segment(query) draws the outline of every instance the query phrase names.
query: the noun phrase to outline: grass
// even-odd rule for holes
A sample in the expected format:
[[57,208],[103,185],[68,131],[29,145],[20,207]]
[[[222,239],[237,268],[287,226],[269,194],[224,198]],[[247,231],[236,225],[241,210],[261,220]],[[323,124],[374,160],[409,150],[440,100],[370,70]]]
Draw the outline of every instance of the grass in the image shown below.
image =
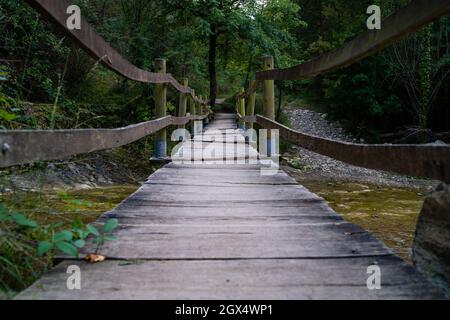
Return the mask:
[[300,178],[301,183],[313,192],[323,197],[336,212],[348,221],[356,224],[367,230],[373,234],[407,262],[411,262],[411,249],[413,244],[418,217],[422,207],[427,191],[407,188],[382,187],[370,184],[351,182],[323,181],[308,181]]
[[48,239],[49,235],[77,224],[85,224],[93,222],[103,213],[110,210],[136,190],[138,186],[130,185],[124,185],[97,189],[73,191],[29,192],[17,192],[0,196],[1,204],[10,212],[20,212],[29,219],[37,222],[40,227],[31,229],[10,222],[0,221],[0,298],[10,298],[30,285],[52,266],[53,259],[52,255],[40,257],[37,252],[37,242]]

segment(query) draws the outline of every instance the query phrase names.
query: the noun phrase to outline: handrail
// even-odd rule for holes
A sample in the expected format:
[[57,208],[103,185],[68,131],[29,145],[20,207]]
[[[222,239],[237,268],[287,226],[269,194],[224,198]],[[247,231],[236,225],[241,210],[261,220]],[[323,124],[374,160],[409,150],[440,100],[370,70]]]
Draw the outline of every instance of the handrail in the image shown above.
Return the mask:
[[81,30],[69,30],[66,26],[66,21],[68,17],[66,12],[70,4],[67,0],[24,0],[41,13],[50,21],[57,25],[68,35],[94,58],[108,68],[128,79],[140,82],[157,84],[164,83],[169,84],[179,92],[191,95],[192,99],[197,103],[203,103],[198,97],[193,95],[191,88],[186,88],[181,84],[170,74],[153,73],[141,69],[132,64],[114,49],[99,35],[94,30],[86,20],[81,17]]
[[237,119],[243,122],[250,123],[256,123],[257,121],[257,120],[256,116],[243,116],[239,113],[237,113]]
[[414,0],[409,4],[383,20],[381,30],[370,30],[363,33],[354,39],[335,50],[326,53],[318,57],[301,64],[285,69],[276,69],[257,72],[255,82],[246,92],[234,96],[238,99],[246,98],[257,90],[262,81],[267,80],[299,80],[309,78],[345,67],[361,60],[366,57],[382,50],[396,41],[416,31],[423,26],[449,13],[450,13],[450,0]]
[[[279,129],[280,137],[291,143],[298,145],[308,150],[354,165],[367,168],[387,171],[402,174],[441,180],[445,182],[450,182],[450,145],[426,144],[416,145],[388,144],[376,145],[347,143],[306,134],[289,128],[281,124],[260,115],[256,115],[256,123],[267,129]],[[252,122],[249,117],[245,117],[247,122]]]
[[[320,154],[358,166],[374,169],[384,170],[408,175],[425,177],[450,182],[450,146],[444,145],[374,145],[346,143],[308,135],[291,129],[263,116],[257,115],[256,120],[246,117],[246,122],[255,122],[267,129],[280,129],[280,136],[288,141]],[[381,30],[366,31],[351,41],[339,48],[296,66],[286,69],[269,69],[273,65],[267,66],[269,70],[257,72],[255,82],[245,91],[235,95],[236,100],[244,99],[255,93],[261,83],[265,81],[282,80],[297,80],[309,78],[353,64],[370,55],[380,51],[398,40],[403,38],[436,19],[450,13],[450,0],[413,0],[412,2],[395,13],[383,20]],[[266,108],[273,113],[273,92],[268,92],[272,96]],[[264,90],[273,90],[268,87]]]
[[191,121],[199,121],[205,119],[209,115],[191,115],[193,116],[179,117],[168,116],[154,120],[116,129],[92,129],[60,130],[0,130],[0,145],[1,149],[0,158],[0,168],[31,163],[38,161],[57,160],[72,156],[110,149],[126,145],[136,141],[144,137],[157,132],[171,125],[184,125]]

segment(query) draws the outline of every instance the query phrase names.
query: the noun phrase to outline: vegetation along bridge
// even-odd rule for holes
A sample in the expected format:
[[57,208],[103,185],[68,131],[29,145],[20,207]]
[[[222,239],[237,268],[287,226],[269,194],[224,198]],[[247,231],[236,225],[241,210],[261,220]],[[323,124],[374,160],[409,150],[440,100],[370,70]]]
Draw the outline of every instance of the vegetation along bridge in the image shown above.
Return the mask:
[[[252,86],[236,96],[237,115],[209,113],[207,100],[196,96],[185,79],[181,84],[165,71],[165,60],[156,60],[156,73],[144,71],[131,64],[109,45],[82,19],[81,30],[67,30],[66,25],[68,1],[63,0],[26,0],[49,20],[60,26],[77,43],[105,66],[130,80],[156,84],[154,96],[158,119],[119,129],[56,130],[52,131],[0,131],[1,150],[0,165],[4,167],[55,159],[126,145],[151,134],[156,134],[157,158],[166,158],[166,129],[172,125],[181,129],[193,121],[193,136],[179,129],[172,137],[181,142],[174,152],[172,162],[153,174],[141,188],[112,211],[99,218],[99,224],[110,218],[118,218],[120,225],[115,233],[120,240],[105,244],[100,252],[109,258],[103,263],[93,264],[66,257],[52,270],[30,288],[18,296],[19,299],[212,299],[221,298],[225,299],[410,298],[441,298],[440,292],[413,267],[406,264],[366,231],[342,219],[319,197],[298,184],[284,172],[275,168],[277,135],[290,142],[321,154],[359,166],[436,179],[450,183],[450,147],[443,145],[371,145],[344,143],[311,136],[292,130],[274,121],[274,80],[296,80],[311,77],[352,64],[382,49],[426,24],[450,12],[450,0],[416,0],[386,19],[381,30],[367,32],[336,50],[297,66],[283,70],[275,70],[272,57],[264,58],[264,71],[257,73]],[[166,91],[168,84],[180,93],[179,116],[166,115]],[[67,267],[78,264],[82,272],[82,290],[67,290]],[[381,290],[370,290],[367,284],[371,265],[381,269]],[[268,129],[277,129],[259,137],[262,142],[258,153],[254,134],[246,135],[242,129],[255,126]],[[263,85],[264,115],[255,115],[255,96],[259,85]],[[203,131],[201,123],[207,123],[212,120]],[[87,254],[94,248],[85,248]]]

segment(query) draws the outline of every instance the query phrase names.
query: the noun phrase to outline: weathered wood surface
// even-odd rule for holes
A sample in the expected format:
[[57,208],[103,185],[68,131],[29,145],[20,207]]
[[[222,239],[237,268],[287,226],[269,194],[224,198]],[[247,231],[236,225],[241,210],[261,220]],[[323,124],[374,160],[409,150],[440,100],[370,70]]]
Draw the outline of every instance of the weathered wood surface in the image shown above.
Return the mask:
[[109,149],[126,145],[159,131],[172,125],[184,125],[191,121],[206,119],[207,115],[201,116],[189,116],[178,118],[179,117],[167,116],[154,120],[121,128],[113,129],[84,129],[62,130],[0,130],[0,168],[31,163],[38,161],[43,161],[63,159],[71,156]]
[[[298,184],[284,172],[280,171],[274,175],[261,175],[261,164],[205,164],[199,158],[199,163],[180,164],[172,163],[153,174],[141,188],[116,208],[99,219],[99,223],[109,218],[119,218],[118,241],[107,243],[100,252],[110,257],[106,263],[91,265],[81,261],[65,260],[17,298],[20,299],[426,299],[441,298],[441,294],[419,274],[366,231],[342,219],[319,197]],[[79,265],[82,271],[82,290],[69,291],[66,287],[68,265]],[[382,269],[382,290],[367,290],[367,267],[376,264]],[[211,127],[236,130],[236,122],[218,117]]]
[[279,130],[280,137],[290,142],[317,153],[354,165],[372,169],[383,170],[406,175],[424,177],[439,180],[450,183],[450,145],[430,144],[418,144],[414,145],[398,144],[382,144],[377,145],[348,143],[309,135],[292,129],[263,116],[257,115],[256,122],[264,128]]

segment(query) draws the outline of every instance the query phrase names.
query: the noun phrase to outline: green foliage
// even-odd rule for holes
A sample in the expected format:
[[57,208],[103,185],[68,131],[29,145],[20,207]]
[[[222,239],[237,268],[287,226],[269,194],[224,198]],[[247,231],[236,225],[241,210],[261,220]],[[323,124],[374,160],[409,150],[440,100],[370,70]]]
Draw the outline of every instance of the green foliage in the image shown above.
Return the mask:
[[393,130],[401,124],[402,116],[402,104],[399,96],[393,93],[388,83],[382,81],[383,77],[383,69],[382,64],[378,58],[370,58],[357,65],[353,66],[338,72],[319,78],[307,86],[321,86],[321,91],[310,90],[315,93],[315,104],[320,103],[322,111],[326,111],[332,119],[339,120],[347,130],[351,131],[359,137],[377,142],[377,137],[376,132],[379,130],[386,131]]
[[288,165],[295,169],[303,171],[305,171],[309,169],[308,165],[301,160],[302,159],[296,158],[290,158],[292,159],[288,159],[285,161],[289,164]]
[[111,233],[118,227],[118,219],[110,219],[105,222],[100,232],[97,228],[90,224],[83,226],[79,220],[72,225],[72,229],[60,231],[59,233],[53,234],[51,240],[40,241],[38,249],[38,254],[42,256],[52,250],[56,249],[67,255],[75,257],[79,257],[79,250],[85,247],[87,238],[92,235],[92,243],[97,245],[96,252],[97,253],[100,247],[107,241],[114,241],[119,239]]
[[38,18],[38,13],[23,2],[11,0],[3,0],[0,6],[0,15],[3,19],[0,28],[0,36],[3,40],[0,49],[0,56],[7,58],[6,62],[10,70],[8,81],[2,85],[4,92],[11,96],[17,96],[21,98],[36,99],[48,99],[43,83],[49,79],[56,81],[64,63],[64,58],[68,52],[68,48],[64,46],[55,33],[48,31],[43,23]]
[[34,242],[35,238],[41,236],[48,230],[40,229],[39,231],[37,222],[27,217],[21,213],[16,212],[12,212],[2,204],[0,204],[0,290],[8,294],[13,294],[13,288],[19,287],[23,287],[32,280],[34,270],[40,268],[45,262],[38,259]]
[[[84,248],[86,242],[86,238],[90,235],[94,236],[92,242],[98,245],[97,249],[107,241],[117,240],[117,238],[111,234],[118,226],[118,219],[110,219],[105,222],[100,232],[97,228],[90,224],[83,226],[80,220],[76,220],[73,224],[71,230],[63,230],[56,233],[53,232],[50,239],[40,241],[38,247],[38,254],[42,256],[52,250],[57,249],[63,253],[74,257],[78,257],[78,250]],[[0,223],[7,223],[16,225],[19,227],[35,229],[43,229],[48,230],[50,226],[40,226],[36,221],[29,219],[21,213],[13,212],[9,212],[4,205],[0,205]]]
[[[219,96],[226,97],[232,95],[242,86],[248,86],[255,72],[261,69],[261,56],[267,54],[275,56],[276,66],[282,68],[291,66],[338,47],[365,30],[366,8],[373,3],[368,0],[323,0],[319,1],[299,0],[271,0],[267,1],[247,0],[232,1],[180,0],[131,1],[77,0],[84,14],[97,31],[129,60],[141,68],[152,69],[154,58],[164,57],[168,59],[168,71],[178,77],[188,77],[198,94],[206,95],[209,89],[208,64],[211,36],[217,34],[217,76]],[[106,70],[40,19],[37,13],[26,4],[12,0],[4,0],[0,6],[0,16],[4,17],[0,26],[0,36],[5,40],[0,53],[6,60],[0,68],[0,124],[6,128],[31,128],[116,127],[154,118],[153,110],[152,87],[126,81]],[[411,111],[409,98],[402,85],[393,76],[392,68],[380,59],[369,61],[370,68],[361,67],[343,71],[308,82],[284,82],[277,84],[288,94],[307,94],[311,101],[316,101],[336,118],[349,124],[358,123],[357,131],[386,131],[410,123],[416,116],[398,117],[399,112]],[[448,49],[449,20],[445,18],[426,30],[428,35],[423,44],[419,70],[415,76],[422,95],[419,99],[422,105],[436,105],[439,111],[447,91],[441,89],[437,96],[433,90],[438,87],[435,75],[444,75],[450,67]],[[376,3],[382,6],[384,16],[406,4],[407,0],[381,0]],[[174,111],[177,94],[169,90],[169,113]],[[46,108],[31,108],[23,104],[22,100],[47,104]],[[354,108],[363,119],[348,118]],[[380,87],[391,94],[383,93]],[[350,102],[352,106],[344,107]]]
[[87,225],[87,230],[93,235],[93,239],[92,242],[97,245],[97,247],[95,253],[97,254],[100,247],[106,243],[104,242],[111,241],[115,241],[119,238],[113,234],[113,232],[118,226],[118,220],[116,219],[109,219],[103,226],[100,230],[95,227],[96,226],[91,225]]
[[0,291],[11,292],[12,288],[23,287],[31,282],[38,274],[38,270],[45,270],[54,255],[59,253],[73,257],[79,257],[79,250],[85,247],[87,243],[91,242],[96,245],[96,253],[106,241],[113,241],[118,239],[112,234],[118,225],[117,219],[108,219],[100,230],[91,225],[85,225],[78,217],[72,224],[70,228],[64,229],[60,223],[45,225],[41,224],[21,213],[9,210],[5,205],[0,203]]
[[19,226],[22,227],[27,227],[34,228],[38,226],[36,222],[25,217],[23,214],[19,213],[12,213],[8,212],[8,211],[4,205],[0,204],[0,222],[5,223],[14,223]]

